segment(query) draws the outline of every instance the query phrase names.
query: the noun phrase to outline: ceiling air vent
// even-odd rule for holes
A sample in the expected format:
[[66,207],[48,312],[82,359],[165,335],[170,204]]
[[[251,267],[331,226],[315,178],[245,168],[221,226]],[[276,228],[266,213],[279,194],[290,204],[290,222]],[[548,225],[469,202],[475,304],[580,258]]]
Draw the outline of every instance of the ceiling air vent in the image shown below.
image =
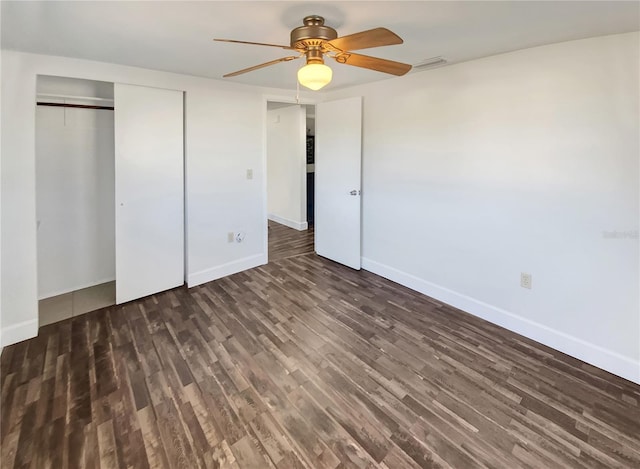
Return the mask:
[[447,64],[447,60],[441,56],[433,57],[432,58],[426,59],[419,63],[413,66],[413,70],[423,70],[429,68],[433,68],[441,66]]

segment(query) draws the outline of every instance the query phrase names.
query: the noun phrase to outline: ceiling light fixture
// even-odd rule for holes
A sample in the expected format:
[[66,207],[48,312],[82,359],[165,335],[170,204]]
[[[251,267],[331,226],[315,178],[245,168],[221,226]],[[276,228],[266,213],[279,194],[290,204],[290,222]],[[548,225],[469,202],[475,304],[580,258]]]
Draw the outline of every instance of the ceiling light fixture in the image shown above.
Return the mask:
[[332,80],[332,69],[328,66],[322,63],[309,63],[299,69],[297,75],[299,83],[308,88],[315,91],[320,89],[327,85]]

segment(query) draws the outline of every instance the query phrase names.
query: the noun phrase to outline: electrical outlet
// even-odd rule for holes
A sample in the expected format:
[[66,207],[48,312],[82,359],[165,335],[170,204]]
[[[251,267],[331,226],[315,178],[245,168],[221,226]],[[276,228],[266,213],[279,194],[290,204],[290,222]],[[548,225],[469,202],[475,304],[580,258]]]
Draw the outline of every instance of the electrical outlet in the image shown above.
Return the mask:
[[526,273],[522,272],[521,275],[521,287],[529,289],[533,288],[532,287],[532,276],[530,273]]
[[246,174],[246,178],[249,180],[253,179],[253,170],[251,169],[247,169]]
[[228,232],[228,238],[227,236],[228,242],[229,243],[233,243],[235,239],[235,233],[233,232]]

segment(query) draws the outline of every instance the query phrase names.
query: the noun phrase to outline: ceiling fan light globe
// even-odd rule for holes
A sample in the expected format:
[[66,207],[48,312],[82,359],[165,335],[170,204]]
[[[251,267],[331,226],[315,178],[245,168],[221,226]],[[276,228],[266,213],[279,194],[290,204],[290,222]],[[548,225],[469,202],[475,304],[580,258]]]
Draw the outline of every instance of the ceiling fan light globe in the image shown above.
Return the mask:
[[300,84],[314,91],[318,90],[330,83],[332,76],[332,70],[328,65],[317,63],[311,63],[313,64],[308,64],[302,67],[298,70],[298,80]]

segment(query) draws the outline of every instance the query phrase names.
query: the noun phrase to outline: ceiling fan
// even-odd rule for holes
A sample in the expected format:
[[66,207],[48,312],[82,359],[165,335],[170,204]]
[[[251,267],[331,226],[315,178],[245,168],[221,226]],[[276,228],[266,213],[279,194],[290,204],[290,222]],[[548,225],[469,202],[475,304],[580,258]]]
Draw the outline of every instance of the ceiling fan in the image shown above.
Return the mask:
[[224,75],[225,78],[239,75],[282,62],[286,62],[306,57],[306,65],[298,70],[298,80],[302,85],[314,90],[318,90],[330,82],[332,77],[332,69],[323,63],[325,56],[330,57],[340,63],[378,71],[399,76],[406,74],[413,67],[408,64],[354,53],[350,51],[390,45],[402,44],[403,40],[396,34],[385,28],[377,28],[345,36],[339,38],[336,30],[324,24],[324,18],[317,15],[310,15],[303,19],[303,26],[296,27],[290,32],[290,46],[225,39],[213,39],[216,41],[267,46],[296,51],[300,55],[292,55],[257,65]]

